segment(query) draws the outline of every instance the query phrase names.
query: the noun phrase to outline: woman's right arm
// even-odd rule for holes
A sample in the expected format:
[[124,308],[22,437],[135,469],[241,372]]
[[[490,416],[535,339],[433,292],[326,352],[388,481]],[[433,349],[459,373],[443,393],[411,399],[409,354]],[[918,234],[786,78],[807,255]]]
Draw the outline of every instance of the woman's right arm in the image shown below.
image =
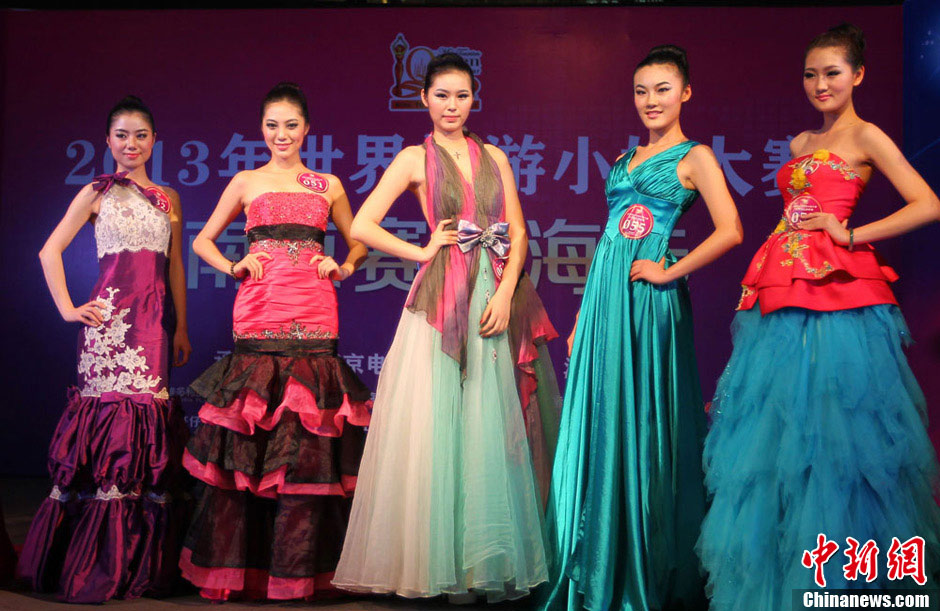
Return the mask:
[[243,210],[243,200],[247,179],[244,173],[238,173],[228,184],[212,214],[193,242],[193,250],[197,255],[214,268],[227,274],[233,273],[239,278],[246,269],[253,279],[260,279],[264,273],[259,258],[264,257],[271,259],[270,255],[262,252],[249,254],[233,266],[231,261],[223,255],[214,242],[225,229]]
[[372,247],[397,257],[423,263],[430,260],[442,246],[457,243],[457,229],[446,230],[442,227],[452,223],[451,219],[441,220],[424,248],[402,240],[381,227],[381,223],[393,203],[413,184],[423,161],[423,154],[420,148],[412,146],[405,149],[400,152],[385,171],[378,184],[365,201],[355,216],[350,231],[352,238]]
[[83,187],[70,204],[66,213],[47,240],[39,253],[45,279],[58,311],[64,320],[72,322],[80,322],[95,327],[103,322],[101,311],[107,305],[100,301],[91,301],[76,308],[69,294],[63,265],[62,254],[83,226],[94,214],[98,195],[90,184]]

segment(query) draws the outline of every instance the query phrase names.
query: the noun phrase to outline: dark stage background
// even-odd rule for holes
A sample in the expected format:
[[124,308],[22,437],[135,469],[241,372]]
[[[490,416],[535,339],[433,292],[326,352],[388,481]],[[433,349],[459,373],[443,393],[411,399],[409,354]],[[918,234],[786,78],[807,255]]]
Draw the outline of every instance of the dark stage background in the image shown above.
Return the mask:
[[[295,80],[305,88],[313,120],[305,153],[310,168],[339,175],[356,210],[397,150],[420,141],[431,125],[417,100],[419,75],[429,56],[445,46],[457,47],[479,71],[481,109],[470,118],[472,129],[506,151],[514,165],[530,235],[528,269],[562,338],[568,333],[605,214],[603,179],[616,156],[645,135],[631,101],[632,68],[652,45],[671,42],[688,48],[692,66],[693,98],[684,110],[683,125],[687,136],[712,146],[722,163],[745,225],[745,244],[692,278],[697,350],[705,393],[711,393],[730,351],[729,325],[739,294],[738,283],[753,252],[778,221],[781,205],[772,178],[787,156],[787,138],[820,122],[801,91],[802,50],[812,36],[843,19],[857,23],[869,35],[868,75],[856,99],[860,114],[883,128],[905,148],[939,187],[936,107],[940,12],[927,0],[901,7],[763,8],[618,7],[614,8],[425,8],[228,11],[2,12],[2,145],[0,151],[0,250],[2,257],[0,475],[42,474],[48,442],[74,377],[77,327],[60,320],[45,287],[36,253],[80,186],[114,165],[105,155],[104,133],[106,110],[128,92],[142,96],[154,110],[159,141],[149,175],[180,190],[184,208],[190,327],[194,353],[189,365],[174,371],[170,386],[183,397],[192,425],[199,401],[185,388],[196,375],[231,348],[231,311],[236,283],[203,265],[187,248],[233,173],[263,164],[268,155],[259,132],[258,105],[266,90],[279,80]],[[340,288],[341,353],[374,389],[414,268],[374,252],[364,267]],[[940,283],[933,265],[940,234],[935,227],[880,247],[903,277],[896,286],[917,344],[910,356],[936,417],[940,421],[940,316],[936,315]],[[65,255],[69,287],[75,303],[84,303],[98,271],[91,227],[84,229]],[[428,233],[414,199],[408,194],[389,212],[388,227],[410,241],[425,243]],[[876,176],[862,200],[856,223],[880,217],[902,203],[885,179]],[[699,202],[681,223],[672,244],[682,255],[712,230],[704,204]],[[233,259],[245,252],[240,224],[225,233],[219,245]],[[561,375],[566,367],[563,338],[551,348]],[[902,123],[902,99],[908,102],[907,124]],[[904,52],[903,20],[910,30]]]

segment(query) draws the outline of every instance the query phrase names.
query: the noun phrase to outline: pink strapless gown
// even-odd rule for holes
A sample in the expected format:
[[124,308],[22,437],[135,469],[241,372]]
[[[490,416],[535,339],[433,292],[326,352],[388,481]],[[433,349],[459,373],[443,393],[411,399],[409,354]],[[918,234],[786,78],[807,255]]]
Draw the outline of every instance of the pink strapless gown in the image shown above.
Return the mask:
[[207,399],[199,413],[201,422],[182,459],[188,471],[206,484],[184,545],[180,564],[184,575],[209,598],[309,598],[329,585],[341,550],[371,409],[371,394],[336,352],[338,332],[337,301],[332,281],[319,278],[310,258],[321,252],[330,206],[321,195],[309,192],[276,192],[261,195],[249,205],[246,228],[252,252],[266,252],[274,258],[263,260],[264,278],[243,280],[234,305],[235,351],[208,369],[191,387]]

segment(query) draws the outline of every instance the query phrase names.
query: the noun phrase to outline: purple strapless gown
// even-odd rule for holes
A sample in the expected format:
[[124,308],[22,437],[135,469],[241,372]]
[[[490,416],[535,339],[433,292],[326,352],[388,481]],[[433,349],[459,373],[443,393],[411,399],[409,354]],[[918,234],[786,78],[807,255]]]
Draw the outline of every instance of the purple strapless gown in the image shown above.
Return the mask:
[[65,601],[91,603],[166,591],[176,576],[179,549],[177,509],[172,505],[170,492],[181,473],[181,457],[188,433],[178,401],[169,399],[167,388],[171,342],[168,330],[174,328],[173,309],[167,294],[168,248],[171,234],[169,216],[151,203],[136,185],[113,184],[102,197],[95,228],[100,274],[90,298],[106,303],[103,325],[83,328],[79,336],[78,386],[69,389],[67,405],[50,444],[48,466],[54,485],[31,524],[17,571],[37,590],[57,592]]

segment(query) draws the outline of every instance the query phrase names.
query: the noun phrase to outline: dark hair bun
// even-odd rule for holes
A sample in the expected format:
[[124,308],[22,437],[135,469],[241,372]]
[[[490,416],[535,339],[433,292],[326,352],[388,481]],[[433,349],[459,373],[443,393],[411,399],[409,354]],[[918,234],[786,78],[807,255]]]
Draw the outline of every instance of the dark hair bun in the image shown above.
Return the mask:
[[668,55],[681,62],[687,63],[687,58],[685,50],[680,47],[673,45],[658,45],[649,50],[648,56],[661,55]]
[[637,66],[634,73],[645,66],[663,64],[674,65],[683,78],[683,84],[690,84],[690,70],[686,51],[682,48],[676,45],[667,45],[654,46],[648,54]]
[[476,84],[471,66],[467,62],[463,57],[458,54],[451,52],[447,52],[434,57],[428,64],[425,72],[424,87],[425,92],[428,92],[435,76],[442,73],[455,71],[466,73],[470,79],[472,92],[476,90]]
[[864,33],[860,28],[850,23],[845,22],[830,28],[825,32],[817,36],[809,43],[804,54],[804,61],[811,50],[816,48],[837,47],[844,49],[846,56],[846,61],[856,70],[865,65],[864,54],[866,43]]
[[299,85],[293,82],[285,81],[281,81],[274,86],[266,95],[261,104],[260,117],[263,120],[267,106],[272,103],[286,100],[296,105],[300,109],[305,122],[309,124],[309,115],[307,103],[305,95]]
[[107,120],[106,133],[109,136],[111,127],[115,118],[120,115],[131,113],[139,113],[144,116],[150,126],[151,130],[155,132],[155,124],[152,113],[140,97],[128,94],[110,109]]

